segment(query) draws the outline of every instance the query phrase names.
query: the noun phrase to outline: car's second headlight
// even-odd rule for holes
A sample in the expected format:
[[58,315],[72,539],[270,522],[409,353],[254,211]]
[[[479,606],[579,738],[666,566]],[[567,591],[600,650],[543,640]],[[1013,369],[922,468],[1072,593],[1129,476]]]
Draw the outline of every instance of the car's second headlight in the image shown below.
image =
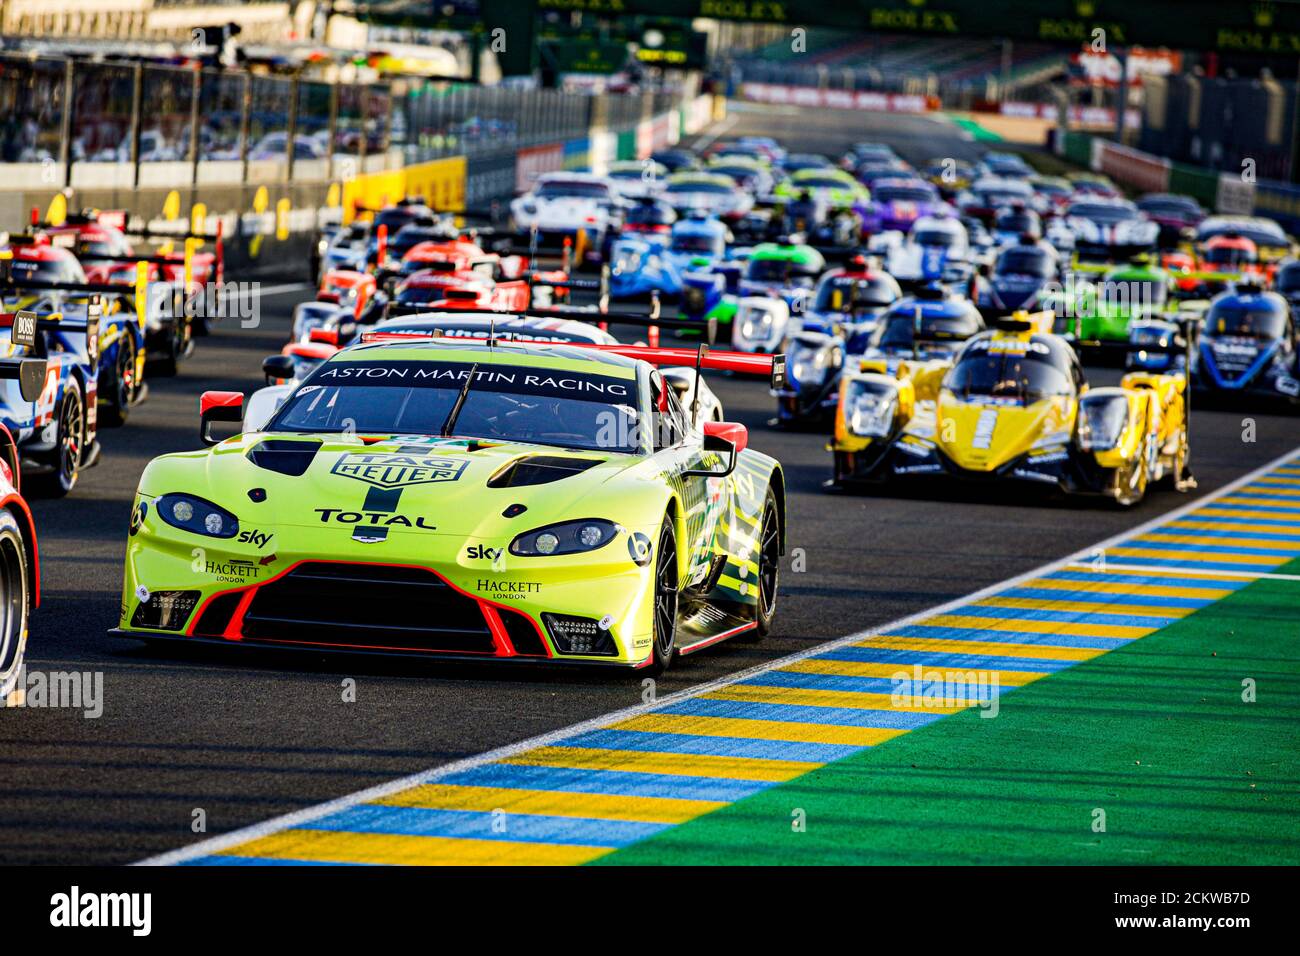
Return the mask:
[[182,493],[170,493],[160,497],[154,505],[158,515],[169,525],[192,533],[219,538],[233,538],[239,531],[238,519],[226,510],[202,498]]
[[847,401],[847,411],[846,420],[851,431],[860,437],[879,438],[886,437],[890,434],[898,407],[897,394],[892,390],[884,391],[856,384],[852,389]]
[[540,557],[558,556],[593,551],[606,545],[616,537],[619,529],[615,523],[604,519],[593,518],[555,524],[535,529],[518,535],[509,546],[510,553],[517,556]]

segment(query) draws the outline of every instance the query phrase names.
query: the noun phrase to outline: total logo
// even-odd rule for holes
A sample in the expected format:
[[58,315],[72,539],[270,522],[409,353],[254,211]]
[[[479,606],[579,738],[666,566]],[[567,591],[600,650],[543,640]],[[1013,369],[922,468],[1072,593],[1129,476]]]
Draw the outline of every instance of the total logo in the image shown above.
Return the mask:
[[386,527],[394,526],[409,528],[417,528],[431,531],[436,530],[436,526],[430,523],[422,515],[412,519],[403,515],[383,512],[365,511],[350,511],[334,508],[314,509],[323,523],[335,522],[352,525],[368,525]]
[[250,544],[259,549],[265,547],[274,538],[274,533],[265,533],[252,529],[240,532],[238,538],[239,543]]

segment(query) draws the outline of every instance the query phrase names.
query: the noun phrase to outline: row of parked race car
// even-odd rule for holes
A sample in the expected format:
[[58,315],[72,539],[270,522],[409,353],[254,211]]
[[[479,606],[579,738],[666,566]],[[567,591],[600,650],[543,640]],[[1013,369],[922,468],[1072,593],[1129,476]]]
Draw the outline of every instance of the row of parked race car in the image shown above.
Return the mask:
[[21,234],[0,234],[0,342],[5,347],[6,363],[0,370],[0,439],[14,451],[21,472],[42,492],[60,497],[72,491],[80,472],[99,461],[98,427],[124,425],[132,408],[147,397],[146,375],[173,375],[194,346],[194,336],[205,334],[222,288],[223,261],[221,237],[187,230],[160,233],[142,225],[129,226],[124,212],[90,210],[43,223],[34,209],[31,228]]
[[25,496],[32,491],[57,498],[71,493],[81,472],[100,459],[99,427],[125,425],[132,409],[147,397],[146,376],[173,375],[219,311],[224,267],[220,230],[207,235],[184,223],[173,231],[157,231],[118,212],[86,211],[69,215],[58,202],[45,222],[34,209],[30,228],[21,233],[0,234],[0,491],[0,707],[4,706],[21,675],[30,612],[40,604],[40,579],[36,527]]

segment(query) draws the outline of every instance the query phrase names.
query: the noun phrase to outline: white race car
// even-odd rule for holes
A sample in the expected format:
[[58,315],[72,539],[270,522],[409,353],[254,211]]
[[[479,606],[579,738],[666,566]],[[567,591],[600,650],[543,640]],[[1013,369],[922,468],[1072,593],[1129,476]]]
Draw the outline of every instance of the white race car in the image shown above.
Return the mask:
[[952,217],[920,217],[906,236],[897,231],[882,232],[869,239],[869,251],[883,256],[886,271],[902,285],[917,285],[932,281],[966,281],[974,272],[974,255],[966,228],[959,219]]
[[599,260],[605,245],[605,238],[621,226],[624,201],[609,178],[583,173],[549,173],[539,177],[532,191],[511,201],[511,214],[521,242],[528,243],[533,229],[537,231],[539,248],[553,252],[567,239],[571,240],[575,264]]
[[1082,257],[1118,261],[1154,248],[1159,234],[1159,225],[1145,216],[1132,201],[1118,198],[1089,197],[1074,201],[1066,209],[1063,216],[1049,224],[1046,237],[1059,251],[1075,251]]

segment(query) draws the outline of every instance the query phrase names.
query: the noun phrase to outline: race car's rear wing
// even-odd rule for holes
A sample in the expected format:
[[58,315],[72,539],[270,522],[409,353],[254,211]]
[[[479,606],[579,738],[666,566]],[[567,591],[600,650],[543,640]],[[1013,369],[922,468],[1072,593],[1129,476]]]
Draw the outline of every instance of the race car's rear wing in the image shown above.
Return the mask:
[[[450,313],[457,315],[494,315],[502,318],[517,317],[529,317],[570,319],[594,325],[607,332],[610,324],[632,325],[647,329],[651,347],[658,347],[659,330],[663,328],[688,330],[703,332],[706,343],[712,345],[717,339],[717,319],[711,317],[706,319],[664,318],[654,313],[616,312],[589,310],[578,307],[532,308],[524,310],[511,310],[453,307],[442,309],[424,304],[416,306],[391,303],[386,307],[385,317],[408,315],[434,315]],[[380,332],[370,332],[368,336],[384,334]]]
[[147,265],[139,264],[133,284],[85,283],[38,280],[14,277],[12,273],[12,260],[7,256],[0,256],[0,297],[26,290],[37,291],[48,291],[85,294],[95,297],[92,301],[98,306],[100,295],[132,296],[137,314],[142,317],[146,314],[149,283]]
[[582,348],[609,352],[644,361],[657,366],[693,366],[698,370],[707,369],[749,374],[768,374],[773,389],[782,389],[786,382],[785,370],[786,360],[784,353],[762,354],[728,351],[713,351],[703,342],[696,348],[665,347],[642,345],[570,343]]
[[23,309],[12,313],[0,313],[0,328],[11,328],[10,342],[13,347],[43,361],[46,357],[47,345],[45,337],[37,333],[51,331],[72,336],[84,335],[87,358],[92,364],[97,363],[99,356],[99,331],[102,314],[102,307],[98,296],[93,296],[84,317],[65,316],[62,312],[39,313]]

